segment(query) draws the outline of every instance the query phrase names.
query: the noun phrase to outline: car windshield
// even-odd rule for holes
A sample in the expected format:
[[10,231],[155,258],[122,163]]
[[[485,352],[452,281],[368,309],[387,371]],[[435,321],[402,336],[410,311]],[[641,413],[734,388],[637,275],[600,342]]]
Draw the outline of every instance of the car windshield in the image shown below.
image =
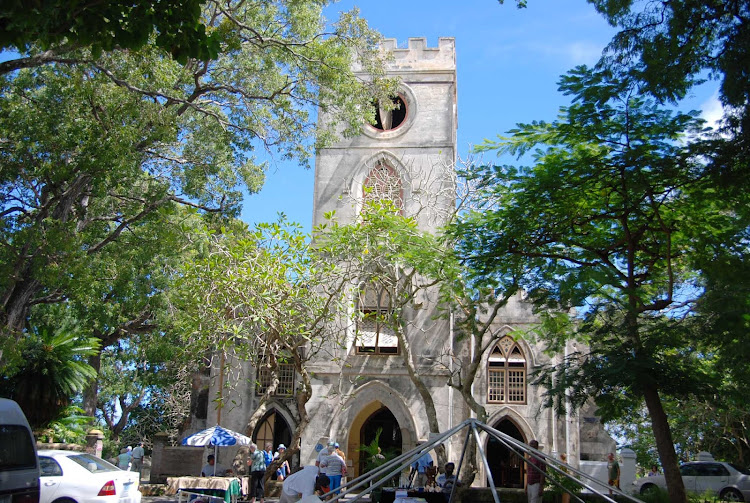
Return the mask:
[[97,473],[115,471],[120,471],[118,468],[110,463],[90,454],[78,454],[69,456],[69,459],[73,461],[87,470],[92,473]]
[[728,463],[730,466],[739,472],[746,475],[750,475],[750,470],[746,468],[733,463]]

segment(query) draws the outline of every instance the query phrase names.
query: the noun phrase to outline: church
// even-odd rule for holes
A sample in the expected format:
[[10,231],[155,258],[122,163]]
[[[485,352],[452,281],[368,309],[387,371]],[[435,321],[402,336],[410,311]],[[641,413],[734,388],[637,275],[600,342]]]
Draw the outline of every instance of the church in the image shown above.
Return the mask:
[[[345,139],[317,153],[315,167],[313,226],[324,223],[324,215],[334,210],[340,223],[355,222],[367,197],[388,197],[397,203],[404,215],[415,217],[420,229],[429,232],[442,225],[456,202],[455,165],[457,160],[456,135],[458,125],[455,39],[440,37],[437,47],[428,47],[424,38],[411,38],[407,47],[398,47],[395,39],[386,39],[382,47],[393,54],[388,73],[401,79],[393,109],[379,108],[374,125],[364,125],[360,136]],[[554,456],[566,453],[570,464],[577,468],[582,460],[603,461],[616,445],[605,431],[592,406],[561,416],[541,406],[541,391],[528,382],[535,368],[562,360],[566,355],[547,356],[539,344],[509,335],[531,327],[539,321],[520,295],[511,299],[493,324],[496,343],[481,355],[474,355],[469,344],[453,346],[451,317],[438,317],[435,296],[427,292],[410,320],[408,337],[416,370],[431,395],[441,431],[445,431],[473,416],[460,394],[447,384],[448,369],[434,363],[449,352],[465,363],[480,357],[480,370],[473,385],[473,398],[487,408],[489,425],[526,443],[535,438],[544,452]],[[379,445],[384,452],[405,452],[429,437],[428,416],[422,399],[409,376],[398,340],[388,328],[372,322],[365,315],[341,347],[332,348],[336,358],[320,358],[308,364],[313,375],[313,398],[306,404],[310,421],[302,435],[298,464],[313,464],[320,449],[327,441],[336,441],[346,453],[350,478],[365,470],[360,448],[371,443],[379,432]],[[269,380],[262,369],[246,368],[247,384],[236,388],[242,406],[216,411],[209,404],[221,385],[218,378],[210,379],[205,409],[192,418],[191,424],[196,430],[217,424],[248,434],[259,445],[289,443],[299,422],[293,397],[297,377],[292,365],[280,366],[280,383],[266,413],[253,432],[245,429]],[[524,464],[499,444],[484,444],[494,482],[498,487],[523,487]],[[363,295],[352,305],[366,313],[379,309],[376,295]],[[456,462],[463,445],[445,445],[448,459]],[[487,486],[488,475],[482,466],[474,485]],[[565,352],[576,351],[575,342],[569,342]]]

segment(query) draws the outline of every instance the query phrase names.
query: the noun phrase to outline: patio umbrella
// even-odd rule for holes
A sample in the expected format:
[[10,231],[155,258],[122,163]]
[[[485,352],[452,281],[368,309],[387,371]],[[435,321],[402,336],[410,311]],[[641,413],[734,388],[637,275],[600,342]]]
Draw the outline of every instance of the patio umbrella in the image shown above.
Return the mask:
[[237,432],[216,425],[216,426],[203,430],[184,438],[181,445],[202,446],[214,445],[214,456],[218,464],[217,451],[218,446],[247,445],[252,443],[251,438]]

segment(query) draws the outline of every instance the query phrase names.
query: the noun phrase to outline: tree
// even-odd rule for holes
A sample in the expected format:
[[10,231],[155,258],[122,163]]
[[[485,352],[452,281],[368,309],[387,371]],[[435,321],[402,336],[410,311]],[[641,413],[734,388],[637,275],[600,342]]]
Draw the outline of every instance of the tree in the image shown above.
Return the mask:
[[171,53],[177,60],[184,60],[188,57],[200,59],[215,57],[219,47],[219,41],[215,33],[208,35],[200,16],[207,2],[200,0],[160,0],[136,3],[119,1],[79,4],[58,0],[32,4],[18,0],[4,2],[0,11],[0,50],[12,49],[24,54],[33,44],[43,50],[29,57],[7,61],[0,64],[0,74],[31,65],[33,60],[51,59],[73,48],[89,47],[94,54],[117,49],[140,49],[154,36],[156,45]]
[[59,418],[61,412],[71,405],[71,397],[81,392],[96,375],[96,371],[85,362],[85,358],[98,350],[98,340],[81,335],[74,321],[58,311],[47,314],[38,324],[35,334],[24,340],[19,351],[20,360],[14,372],[6,373],[0,384],[3,395],[11,398],[18,402],[33,428],[41,428],[47,426],[50,422]]
[[[337,314],[346,308],[342,306],[347,279],[334,274],[332,264],[317,259],[308,238],[297,225],[288,223],[282,216],[279,221],[271,224],[259,224],[251,231],[238,222],[219,233],[211,233],[206,247],[194,260],[184,265],[171,296],[174,308],[174,330],[183,337],[192,354],[215,358],[221,390],[214,402],[218,409],[231,407],[236,395],[235,385],[240,381],[255,386],[259,376],[243,374],[241,364],[248,362],[256,371],[263,366],[269,369],[271,379],[247,423],[246,430],[250,435],[267,411],[267,404],[279,385],[278,364],[291,363],[300,379],[294,393],[298,423],[288,450],[290,457],[299,451],[299,441],[310,419],[305,406],[312,395],[312,378],[306,363],[326,349],[326,344],[336,344],[342,338],[338,331],[344,329],[335,323]],[[272,464],[266,473],[274,473],[276,466]]]
[[[688,313],[699,293],[688,260],[691,244],[691,229],[699,227],[704,216],[693,202],[712,197],[704,167],[685,143],[686,134],[701,132],[701,122],[694,113],[674,113],[659,108],[652,99],[639,95],[633,82],[615,80],[610,73],[579,67],[561,78],[560,91],[573,96],[573,105],[561,108],[559,121],[522,124],[496,142],[486,140],[477,150],[522,155],[532,152],[533,167],[485,166],[475,170],[481,188],[477,201],[484,201],[484,207],[460,218],[452,233],[459,239],[459,252],[481,278],[502,278],[519,273],[518,282],[500,286],[523,289],[540,309],[549,309],[542,332],[551,342],[551,350],[570,336],[585,340],[589,352],[570,356],[563,365],[543,371],[536,381],[548,388],[548,397],[568,398],[575,407],[593,395],[605,420],[644,400],[650,415],[654,436],[673,503],[686,501],[662,396],[683,396],[710,388],[710,377],[700,363]],[[567,310],[580,307],[574,324]]]
[[[203,23],[222,35],[221,51],[213,58],[176,63],[156,45],[145,45],[139,51],[115,49],[97,56],[86,48],[67,48],[47,64],[5,74],[1,82],[0,128],[5,139],[0,146],[0,193],[5,204],[0,215],[0,322],[3,338],[11,343],[25,336],[31,306],[65,301],[81,284],[93,256],[118,247],[131,232],[136,245],[147,230],[164,223],[176,204],[227,217],[237,214],[243,191],[256,192],[262,184],[265,164],[254,157],[254,149],[264,149],[306,164],[315,145],[323,145],[336,136],[332,130],[316,131],[312,115],[316,106],[338,116],[345,126],[337,131],[352,132],[360,127],[384,72],[376,45],[379,39],[354,12],[344,14],[329,32],[323,25],[320,2],[306,1],[287,6],[284,2],[211,4],[203,13]],[[350,70],[355,58],[374,75],[373,81],[361,82]]]

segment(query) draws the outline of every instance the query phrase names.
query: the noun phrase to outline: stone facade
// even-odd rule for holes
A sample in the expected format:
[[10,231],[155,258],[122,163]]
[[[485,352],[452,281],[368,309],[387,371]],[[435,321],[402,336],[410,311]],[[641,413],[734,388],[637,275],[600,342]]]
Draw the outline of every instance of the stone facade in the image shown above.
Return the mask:
[[[386,40],[383,48],[393,52],[390,74],[401,77],[398,112],[380,112],[377,126],[364,125],[362,134],[320,151],[316,156],[313,225],[322,224],[325,214],[334,210],[340,223],[354,222],[361,208],[364,186],[372,182],[373,170],[386,169],[386,176],[398,180],[398,196],[403,203],[403,213],[417,218],[420,228],[430,232],[438,227],[455,204],[455,176],[457,116],[456,68],[454,38],[439,38],[438,48],[427,48],[425,39],[409,39],[407,48],[398,48],[395,40]],[[329,440],[337,440],[346,453],[351,475],[360,473],[360,447],[370,442],[376,430],[381,429],[380,445],[397,451],[410,449],[430,434],[424,404],[409,377],[400,354],[357,354],[353,333],[345,347],[331,348],[332,356],[312,363],[314,396],[307,406],[311,419],[301,443],[300,464],[313,464],[319,448]],[[564,354],[550,358],[533,342],[508,338],[496,352],[488,351],[482,357],[482,369],[474,386],[474,397],[488,408],[490,425],[526,442],[538,438],[542,449],[554,455],[567,451],[570,464],[577,466],[582,459],[601,460],[615,447],[590,408],[560,418],[541,406],[540,392],[527,382],[528,375],[538,366],[562,360]],[[427,290],[419,308],[409,314],[413,330],[407,335],[414,350],[418,372],[433,396],[441,431],[447,430],[471,416],[460,395],[446,385],[447,367],[435,363],[451,349],[465,362],[474,357],[467,346],[451,348],[451,320],[438,317],[434,293]],[[209,407],[205,420],[192,419],[194,431],[217,423],[264,440],[288,443],[297,420],[291,398],[279,397],[270,404],[271,413],[254,432],[245,432],[245,426],[257,403],[254,386],[247,384],[235,390],[235,407],[218,412]],[[487,448],[496,485],[519,488],[524,480],[521,465],[499,445]],[[500,334],[529,328],[539,321],[520,296],[513,298],[498,318],[495,329]],[[236,379],[256,380],[253,369],[226,360],[222,365],[236,370]],[[494,365],[504,366],[503,395],[498,399],[496,379],[491,386],[489,376]],[[457,462],[463,438],[446,447],[449,458]],[[486,485],[487,477],[483,467],[475,484]],[[216,379],[212,380],[210,397],[218,393]],[[516,376],[511,391],[510,376]],[[568,351],[576,350],[571,342]]]

